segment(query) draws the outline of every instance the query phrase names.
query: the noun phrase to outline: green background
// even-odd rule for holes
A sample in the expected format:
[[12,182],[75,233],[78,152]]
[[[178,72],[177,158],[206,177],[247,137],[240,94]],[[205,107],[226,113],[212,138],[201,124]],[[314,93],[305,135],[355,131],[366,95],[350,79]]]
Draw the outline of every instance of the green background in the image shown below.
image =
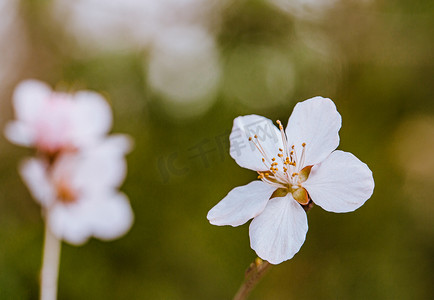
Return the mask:
[[[115,133],[127,133],[134,138],[135,148],[128,156],[128,175],[121,189],[128,195],[135,214],[135,223],[129,233],[116,241],[104,242],[93,239],[80,248],[63,243],[59,284],[59,299],[230,299],[239,287],[246,269],[256,256],[249,245],[248,224],[236,228],[211,226],[206,219],[206,213],[234,187],[246,184],[257,177],[255,173],[239,167],[227,153],[228,134],[235,116],[255,113],[286,124],[296,102],[318,95],[333,99],[343,119],[339,149],[353,153],[372,169],[376,185],[373,196],[356,212],[345,214],[328,213],[317,206],[308,213],[309,229],[306,241],[297,255],[292,259],[272,268],[252,294],[250,299],[434,299],[434,92],[434,7],[432,1],[378,1],[363,5],[350,1],[340,1],[319,20],[305,20],[286,14],[263,1],[235,1],[223,11],[222,27],[217,37],[222,75],[213,105],[203,113],[185,118],[181,107],[175,115],[168,107],[172,104],[149,88],[146,71],[147,51],[123,52],[106,51],[91,57],[74,54],[74,40],[69,39],[49,16],[49,1],[20,1],[20,16],[26,36],[29,55],[0,93],[2,127],[13,118],[11,99],[14,86],[24,78],[35,78],[56,86],[71,86],[75,89],[87,88],[104,93],[113,107]],[[43,230],[40,208],[32,199],[17,172],[18,163],[33,151],[12,145],[2,136],[0,145],[0,299],[37,299]],[[198,156],[199,146],[208,151],[205,156]]]

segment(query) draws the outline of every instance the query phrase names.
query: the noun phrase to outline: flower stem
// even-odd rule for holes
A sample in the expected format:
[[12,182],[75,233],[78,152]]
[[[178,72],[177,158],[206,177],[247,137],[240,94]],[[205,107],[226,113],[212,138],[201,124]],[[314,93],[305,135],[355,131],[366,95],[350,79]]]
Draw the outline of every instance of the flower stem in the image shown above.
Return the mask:
[[40,300],[56,300],[57,296],[57,289],[58,275],[60,256],[61,244],[61,240],[60,240],[54,236],[49,227],[48,222],[46,222],[45,229],[45,235],[43,255],[43,260],[41,272],[41,281],[40,296]]
[[250,264],[249,268],[246,271],[245,275],[245,279],[238,291],[232,300],[242,300],[247,299],[248,296],[253,289],[271,267],[271,264],[257,257],[254,262]]

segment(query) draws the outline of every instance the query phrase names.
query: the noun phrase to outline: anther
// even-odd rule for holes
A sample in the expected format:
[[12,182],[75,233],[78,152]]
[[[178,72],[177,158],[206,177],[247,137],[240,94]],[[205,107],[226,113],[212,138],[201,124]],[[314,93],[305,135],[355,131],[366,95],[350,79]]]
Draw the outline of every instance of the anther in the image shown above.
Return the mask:
[[302,147],[305,147],[306,145],[306,143],[302,143]]

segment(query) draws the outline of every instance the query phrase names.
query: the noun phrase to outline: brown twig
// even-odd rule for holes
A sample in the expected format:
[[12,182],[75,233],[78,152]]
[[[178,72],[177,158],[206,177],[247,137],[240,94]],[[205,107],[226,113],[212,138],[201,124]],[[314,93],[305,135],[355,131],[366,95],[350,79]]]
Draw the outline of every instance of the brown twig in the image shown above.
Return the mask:
[[244,282],[243,282],[238,291],[232,300],[242,300],[246,299],[252,290],[256,285],[262,278],[270,268],[271,264],[257,257],[254,262],[250,264],[249,268],[246,270]]

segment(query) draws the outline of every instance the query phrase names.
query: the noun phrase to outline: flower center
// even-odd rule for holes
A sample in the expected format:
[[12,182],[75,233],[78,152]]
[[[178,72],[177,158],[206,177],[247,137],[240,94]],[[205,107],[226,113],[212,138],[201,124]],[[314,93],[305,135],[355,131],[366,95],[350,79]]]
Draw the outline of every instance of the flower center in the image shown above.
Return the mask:
[[56,186],[57,198],[60,201],[64,203],[72,203],[76,201],[77,197],[76,193],[72,187],[70,186],[66,180],[60,180],[57,184]]
[[258,171],[258,179],[260,179],[264,182],[278,188],[280,198],[288,193],[291,193],[295,200],[304,205],[308,203],[309,199],[307,192],[302,186],[302,183],[307,180],[312,166],[304,166],[306,143],[302,143],[302,152],[298,156],[295,149],[295,145],[288,146],[287,138],[282,126],[281,122],[277,120],[281,134],[283,149],[279,148],[276,156],[268,156],[256,135],[249,137],[249,141],[251,141],[262,155],[262,161],[268,171]]

